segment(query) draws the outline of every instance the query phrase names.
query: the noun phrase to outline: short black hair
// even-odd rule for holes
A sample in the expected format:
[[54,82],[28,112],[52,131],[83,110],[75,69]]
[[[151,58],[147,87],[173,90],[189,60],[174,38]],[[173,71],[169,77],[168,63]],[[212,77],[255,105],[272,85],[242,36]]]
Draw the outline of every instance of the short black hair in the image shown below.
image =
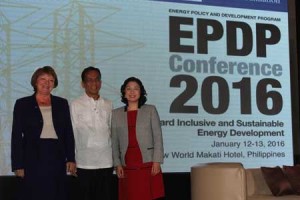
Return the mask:
[[140,95],[140,96],[138,104],[138,108],[139,108],[143,105],[144,105],[147,100],[147,94],[145,89],[140,79],[139,79],[135,77],[130,77],[126,79],[122,85],[120,91],[121,89],[121,101],[126,104],[126,108],[124,109],[126,109],[128,105],[128,101],[125,97],[125,89],[128,83],[131,82],[135,82],[139,85],[141,94]]
[[86,81],[85,80],[85,78],[86,74],[90,71],[97,71],[99,75],[99,79],[101,80],[101,76],[102,76],[99,68],[94,67],[92,66],[88,66],[90,67],[86,67],[82,72],[81,77],[82,82]]

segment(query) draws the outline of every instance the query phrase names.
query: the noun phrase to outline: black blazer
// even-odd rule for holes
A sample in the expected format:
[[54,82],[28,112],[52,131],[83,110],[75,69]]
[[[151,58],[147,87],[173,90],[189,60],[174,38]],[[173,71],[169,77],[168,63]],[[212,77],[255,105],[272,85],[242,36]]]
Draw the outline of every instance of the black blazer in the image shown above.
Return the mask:
[[[31,165],[36,161],[38,153],[40,137],[42,131],[43,125],[43,120],[42,115],[36,100],[35,95],[31,95],[33,96],[24,97],[16,101],[13,114],[13,119],[11,143],[11,157],[12,171],[19,169],[23,169]],[[61,157],[64,161],[69,162],[75,162],[75,155],[74,138],[70,115],[69,106],[67,100],[63,98],[51,95],[52,117],[54,128],[58,137],[60,151]]]

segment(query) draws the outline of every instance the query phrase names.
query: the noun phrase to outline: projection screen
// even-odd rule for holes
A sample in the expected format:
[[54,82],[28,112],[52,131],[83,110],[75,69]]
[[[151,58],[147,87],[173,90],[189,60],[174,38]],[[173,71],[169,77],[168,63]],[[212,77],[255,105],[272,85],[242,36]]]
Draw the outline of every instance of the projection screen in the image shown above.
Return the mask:
[[33,71],[39,67],[47,65],[53,66],[58,74],[59,83],[53,94],[64,97],[71,101],[84,92],[80,85],[80,76],[82,69],[88,66],[100,67],[102,74],[102,83],[101,96],[112,100],[115,108],[123,105],[120,100],[120,86],[127,77],[135,76],[142,80],[148,94],[148,104],[154,104],[157,108],[160,116],[163,133],[165,156],[163,172],[189,172],[191,166],[199,163],[216,162],[241,162],[245,167],[274,166],[279,164],[292,165],[293,161],[289,47],[288,9],[287,0],[268,1],[256,0],[192,0],[188,1],[154,0],[93,0],[87,1],[12,0],[0,2],[1,23],[0,84],[0,175],[11,174],[10,161],[10,140],[13,106],[16,99],[34,93],[29,81]]

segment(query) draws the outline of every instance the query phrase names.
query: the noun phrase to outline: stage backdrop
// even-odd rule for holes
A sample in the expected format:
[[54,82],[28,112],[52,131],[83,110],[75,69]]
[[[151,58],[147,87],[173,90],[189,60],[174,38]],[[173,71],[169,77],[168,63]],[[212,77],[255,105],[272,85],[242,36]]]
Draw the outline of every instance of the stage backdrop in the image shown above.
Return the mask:
[[217,162],[241,162],[247,167],[286,165],[293,165],[289,49],[287,0],[260,1],[256,0],[194,0],[187,1],[173,0],[92,0],[88,1],[14,0],[0,1],[0,49],[0,175],[10,174],[10,140],[13,106],[16,99],[24,96],[31,95],[33,91],[29,79],[36,68],[47,65],[53,66],[58,74],[59,83],[53,94],[65,97],[70,101],[83,93],[80,83],[80,75],[83,68],[89,66],[99,67],[103,75],[102,96],[112,100],[115,108],[121,106],[119,88],[126,78],[135,76],[141,79],[148,93],[148,103],[156,105],[161,119],[165,152],[164,172],[190,172],[190,167],[198,163]]

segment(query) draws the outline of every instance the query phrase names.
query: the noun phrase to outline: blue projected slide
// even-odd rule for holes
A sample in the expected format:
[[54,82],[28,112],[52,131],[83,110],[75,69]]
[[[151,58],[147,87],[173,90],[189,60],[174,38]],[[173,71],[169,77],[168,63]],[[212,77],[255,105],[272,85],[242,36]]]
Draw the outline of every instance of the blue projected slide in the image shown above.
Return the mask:
[[1,25],[0,79],[0,175],[11,174],[10,161],[10,140],[13,106],[16,99],[33,93],[30,83],[31,74],[39,66],[52,65],[58,73],[58,87],[54,90],[54,94],[65,97],[70,101],[84,92],[80,85],[80,75],[83,68],[92,65],[100,68],[103,75],[101,95],[113,101],[115,108],[121,106],[119,89],[124,80],[132,75],[142,79],[148,94],[148,103],[156,105],[161,119],[165,151],[164,172],[189,172],[191,166],[199,163],[216,162],[241,162],[246,167],[273,166],[280,164],[293,165],[291,102],[288,25],[287,1],[274,1],[270,3],[251,0],[237,1],[202,0],[196,1],[149,1],[143,0],[121,1],[114,0],[56,1],[11,0],[6,2],[0,2]]

